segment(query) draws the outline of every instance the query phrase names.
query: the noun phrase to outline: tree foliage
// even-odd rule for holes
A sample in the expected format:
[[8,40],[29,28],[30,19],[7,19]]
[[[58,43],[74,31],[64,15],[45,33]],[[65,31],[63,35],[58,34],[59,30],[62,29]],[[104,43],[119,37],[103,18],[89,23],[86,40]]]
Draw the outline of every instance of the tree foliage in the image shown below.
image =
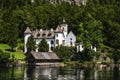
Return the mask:
[[63,2],[60,4],[53,5],[46,0],[34,0],[34,2],[31,2],[31,0],[0,0],[0,42],[9,44],[12,48],[16,46],[18,38],[22,40],[23,42],[24,32],[27,26],[28,26],[33,30],[37,28],[38,29],[50,29],[51,27],[55,29],[57,26],[57,25],[61,23],[63,18],[64,17],[69,26],[69,30],[72,30],[77,36],[77,40],[80,41],[84,41],[84,47],[89,47],[92,45],[98,47],[100,47],[100,44],[103,44],[110,47],[114,49],[119,49],[120,47],[120,36],[120,14],[120,1],[118,0],[87,0],[87,4],[85,5],[77,6],[79,5],[71,5],[67,3]]
[[54,49],[54,50],[58,56],[59,58],[60,56],[60,59],[64,60],[62,61],[66,61],[70,60],[71,56],[75,53],[75,49],[73,47],[63,46],[59,46]]
[[77,40],[80,42],[83,42],[83,46],[86,48],[90,48],[91,46],[95,47],[99,47],[99,46],[103,41],[102,33],[103,27],[101,22],[97,20],[94,19],[90,13],[86,13],[85,15],[84,13],[85,17],[83,18],[83,22],[81,22],[79,26],[79,31],[78,29],[79,33],[77,36]]
[[48,42],[44,39],[42,39],[38,46],[38,51],[41,52],[48,52],[49,50],[49,44],[46,43]]
[[26,52],[30,52],[31,50],[35,50],[36,49],[35,42],[33,36],[30,36],[28,39],[26,46],[28,51]]

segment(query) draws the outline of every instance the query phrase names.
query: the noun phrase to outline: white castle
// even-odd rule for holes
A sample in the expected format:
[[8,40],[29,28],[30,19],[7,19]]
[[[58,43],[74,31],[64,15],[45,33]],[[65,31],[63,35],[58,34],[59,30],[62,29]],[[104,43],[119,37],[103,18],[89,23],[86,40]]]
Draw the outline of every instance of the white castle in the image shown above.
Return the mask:
[[[41,30],[43,29],[37,30],[37,29],[33,31],[31,31],[29,27],[27,27],[24,33],[24,50],[25,54],[27,51],[27,47],[26,46],[28,38],[32,35],[34,39],[35,43],[36,41],[36,46],[38,46],[38,45],[44,37],[45,41],[46,40],[49,45],[49,52],[53,52],[52,51],[55,47],[60,45],[65,46],[75,46],[76,42],[76,37],[72,31],[71,30],[68,34],[68,25],[67,25],[65,20],[63,20],[63,23],[57,26],[57,27],[54,31],[53,29],[47,30]],[[36,48],[36,52],[38,52],[38,48]]]

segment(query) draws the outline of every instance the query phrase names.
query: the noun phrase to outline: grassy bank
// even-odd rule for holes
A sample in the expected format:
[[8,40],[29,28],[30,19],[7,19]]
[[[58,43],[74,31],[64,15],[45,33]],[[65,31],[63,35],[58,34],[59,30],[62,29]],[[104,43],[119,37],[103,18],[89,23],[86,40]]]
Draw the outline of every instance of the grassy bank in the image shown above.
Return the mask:
[[[11,52],[10,50],[10,46],[6,44],[0,44],[0,48],[2,51],[10,53],[10,59],[13,55],[16,61],[17,60],[24,60],[25,58],[25,56],[22,50],[18,49],[17,48],[15,52]],[[19,47],[19,46],[18,45],[18,47]]]

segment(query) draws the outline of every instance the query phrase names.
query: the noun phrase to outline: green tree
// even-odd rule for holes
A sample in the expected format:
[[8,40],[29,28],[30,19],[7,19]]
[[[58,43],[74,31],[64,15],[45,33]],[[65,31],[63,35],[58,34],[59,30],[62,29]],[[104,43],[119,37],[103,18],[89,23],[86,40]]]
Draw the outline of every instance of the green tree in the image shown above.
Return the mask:
[[102,35],[103,27],[100,21],[97,20],[92,17],[91,14],[88,13],[84,15],[86,16],[83,18],[83,22],[81,22],[78,29],[79,33],[77,36],[77,39],[80,43],[82,41],[83,42],[83,46],[86,48],[90,48],[91,46],[95,47],[99,47],[99,46],[103,41]]
[[54,50],[58,56],[61,60],[66,61],[70,60],[73,53],[74,55],[75,51],[74,47],[63,46],[59,46],[54,49]]
[[15,27],[13,23],[10,27],[9,25],[8,31],[9,29],[8,34],[8,39],[9,37],[8,42],[8,44],[11,48],[12,52],[17,45],[18,43],[18,28],[16,26]]
[[[107,28],[104,30],[104,36],[105,36],[104,43],[106,45],[110,47],[113,49],[113,52],[108,55],[111,55],[110,58],[112,58],[113,59],[115,64],[118,62],[119,59],[120,59],[120,31],[119,31],[120,30],[120,25],[117,23],[116,22],[112,22],[111,21],[107,23],[108,26],[104,27]],[[108,27],[110,27],[108,28]],[[106,29],[108,29],[106,30]]]
[[32,35],[28,38],[28,40],[26,45],[27,47],[27,52],[30,52],[31,50],[35,50],[36,48],[34,39]]
[[42,39],[38,46],[38,51],[41,52],[48,52],[49,50],[49,44],[46,43],[48,42],[44,39]]
[[84,51],[82,52],[83,54],[82,53],[83,59],[84,60],[89,61],[93,59],[93,56],[95,56],[94,53],[95,52],[91,50],[91,46],[99,48],[101,46],[99,45],[103,43],[103,39],[102,35],[103,27],[101,22],[97,20],[89,13],[85,13],[84,15],[85,15],[82,22],[80,24],[78,29],[79,33],[77,36],[77,38],[78,42],[82,42],[84,47]]

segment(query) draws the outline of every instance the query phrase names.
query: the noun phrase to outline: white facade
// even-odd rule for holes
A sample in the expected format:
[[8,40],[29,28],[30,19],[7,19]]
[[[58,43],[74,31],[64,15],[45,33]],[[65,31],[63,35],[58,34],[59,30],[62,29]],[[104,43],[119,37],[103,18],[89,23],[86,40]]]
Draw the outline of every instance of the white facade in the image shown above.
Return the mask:
[[[49,45],[49,51],[50,53],[53,49],[54,48],[57,46],[61,45],[64,46],[75,46],[76,41],[76,37],[71,31],[68,35],[68,26],[65,22],[63,19],[63,23],[59,25],[58,26],[56,29],[57,30],[50,29],[52,30],[41,30],[43,29],[32,31],[30,30],[28,26],[26,30],[24,33],[25,34],[24,39],[24,45],[25,43],[24,49],[25,51],[23,52],[27,52],[27,46],[26,48],[27,41],[30,35],[31,36],[32,35],[36,43],[36,46],[38,46],[38,45],[44,37],[45,41],[46,40]],[[36,48],[36,52],[38,52],[38,48]]]
[[32,35],[30,34],[25,34],[24,37],[25,35],[24,40],[24,52],[27,52],[27,47],[26,46],[28,38]]
[[67,35],[66,40],[66,46],[75,46],[76,41],[76,37],[73,33],[72,31]]
[[[82,52],[84,49],[83,44],[81,43],[76,43],[76,51],[78,52]],[[92,46],[91,45],[91,50],[94,50],[96,53],[97,49],[97,48]]]
[[55,33],[55,46],[63,45],[63,40],[65,40],[65,37],[63,33]]
[[84,50],[83,45],[82,43],[76,43],[76,47],[77,51],[76,49],[77,52],[82,52]]

